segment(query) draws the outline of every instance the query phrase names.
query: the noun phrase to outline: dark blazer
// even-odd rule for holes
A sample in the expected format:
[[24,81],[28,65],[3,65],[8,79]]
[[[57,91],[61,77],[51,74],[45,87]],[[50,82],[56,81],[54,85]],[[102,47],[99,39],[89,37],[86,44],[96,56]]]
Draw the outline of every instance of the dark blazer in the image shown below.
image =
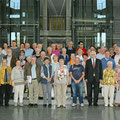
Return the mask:
[[101,60],[97,59],[96,58],[95,68],[93,68],[92,61],[93,60],[89,59],[86,61],[85,74],[85,79],[89,80],[88,81],[88,82],[92,82],[93,80],[93,75],[95,72],[95,78],[98,83],[100,79],[101,81],[103,76],[102,69],[102,65]]

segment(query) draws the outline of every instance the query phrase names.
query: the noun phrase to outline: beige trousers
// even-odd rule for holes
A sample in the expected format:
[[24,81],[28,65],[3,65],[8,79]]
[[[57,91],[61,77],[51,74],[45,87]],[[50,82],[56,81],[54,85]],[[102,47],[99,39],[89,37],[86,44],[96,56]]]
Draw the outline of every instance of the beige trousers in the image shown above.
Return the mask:
[[40,82],[38,86],[39,86],[39,97],[43,97],[43,93],[42,84]]
[[66,95],[67,85],[65,84],[58,84],[56,85],[57,97],[57,105],[58,107],[62,105],[65,106],[66,102]]
[[24,91],[24,84],[22,85],[15,85],[14,90],[14,102],[17,103],[18,103],[18,97],[19,99],[19,103],[23,103],[23,99]]
[[39,94],[38,89],[38,83],[37,78],[36,80],[32,80],[32,82],[29,86],[29,103],[32,104],[37,104],[38,102],[38,92]]
[[108,105],[108,97],[110,97],[110,105],[113,105],[114,95],[115,86],[111,85],[104,85],[104,99],[105,105]]

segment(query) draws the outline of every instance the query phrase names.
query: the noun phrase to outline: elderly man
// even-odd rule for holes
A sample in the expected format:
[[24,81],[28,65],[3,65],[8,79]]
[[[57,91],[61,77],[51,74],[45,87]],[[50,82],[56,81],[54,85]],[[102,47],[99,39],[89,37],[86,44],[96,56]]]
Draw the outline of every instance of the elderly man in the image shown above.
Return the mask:
[[78,57],[76,57],[75,60],[75,64],[74,65],[70,67],[70,74],[72,81],[71,86],[72,84],[73,98],[73,104],[72,105],[73,107],[76,106],[77,102],[77,92],[79,92],[79,102],[81,106],[84,106],[83,101],[83,79],[85,74],[84,71],[85,71],[84,68],[80,63],[80,61]]
[[41,78],[40,75],[41,73],[40,72],[41,68],[40,67],[36,62],[36,58],[37,57],[33,56],[31,62],[32,63],[28,65],[27,69],[24,74],[25,76],[24,75],[25,82],[26,80],[29,84],[29,105],[31,106],[35,105],[33,106],[37,106],[38,104],[38,92],[39,94],[38,89],[38,83],[39,83]]
[[25,57],[30,56],[34,55],[33,54],[33,49],[30,48],[30,44],[28,43],[26,43],[25,46],[25,51],[24,49],[25,53]]
[[12,51],[11,47],[10,49],[9,47],[7,50],[7,55],[3,57],[3,59],[7,59],[7,65],[11,67],[12,68],[16,66],[16,62],[17,60],[16,56],[13,56]]
[[102,69],[108,68],[107,67],[107,62],[110,61],[113,63],[113,69],[114,69],[116,65],[114,59],[110,57],[110,53],[107,49],[107,51],[105,51],[105,56],[102,60],[101,58],[102,65]]
[[120,58],[120,48],[118,46],[117,48],[116,46],[115,51],[116,54],[114,58],[116,65],[118,65],[118,62]]
[[91,59],[89,59],[86,61],[85,74],[85,80],[87,84],[87,95],[89,106],[92,106],[92,89],[94,85],[94,106],[98,106],[97,102],[98,102],[99,87],[99,83],[101,82],[103,74],[102,73],[102,65],[100,60],[96,58],[96,53],[95,51],[91,51],[90,54],[91,55]]
[[67,53],[66,51],[67,55],[68,53],[69,59],[72,53],[76,54],[76,51],[74,47],[73,46],[73,42],[71,41],[68,42],[68,47],[66,47]]
[[100,50],[100,53],[97,54],[96,58],[101,60],[101,59],[105,57],[105,54],[106,48],[102,46]]

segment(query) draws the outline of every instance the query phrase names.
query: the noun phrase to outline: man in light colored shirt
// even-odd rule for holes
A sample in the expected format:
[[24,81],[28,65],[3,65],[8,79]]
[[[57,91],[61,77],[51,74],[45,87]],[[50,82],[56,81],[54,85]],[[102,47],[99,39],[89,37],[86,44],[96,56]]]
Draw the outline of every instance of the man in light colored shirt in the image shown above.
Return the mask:
[[118,65],[118,62],[120,58],[120,48],[118,46],[117,48],[116,46],[115,51],[116,54],[114,58],[116,65]]
[[25,51],[24,49],[25,53],[25,57],[30,56],[34,55],[33,54],[33,49],[30,48],[30,44],[28,43],[26,43],[25,46]]
[[105,57],[105,53],[106,49],[105,47],[101,47],[100,51],[101,52],[97,54],[96,58],[101,60],[101,59]]

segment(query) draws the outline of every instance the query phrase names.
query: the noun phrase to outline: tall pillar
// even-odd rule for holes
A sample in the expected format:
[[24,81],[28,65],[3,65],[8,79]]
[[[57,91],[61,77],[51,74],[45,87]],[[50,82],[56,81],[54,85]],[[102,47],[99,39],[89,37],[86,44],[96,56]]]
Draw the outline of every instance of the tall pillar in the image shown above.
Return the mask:
[[47,28],[48,24],[47,26],[47,0],[43,0],[43,34],[44,32],[43,41],[43,47],[45,51],[47,48],[47,32],[48,34]]
[[70,41],[71,39],[71,0],[66,0],[66,42]]

